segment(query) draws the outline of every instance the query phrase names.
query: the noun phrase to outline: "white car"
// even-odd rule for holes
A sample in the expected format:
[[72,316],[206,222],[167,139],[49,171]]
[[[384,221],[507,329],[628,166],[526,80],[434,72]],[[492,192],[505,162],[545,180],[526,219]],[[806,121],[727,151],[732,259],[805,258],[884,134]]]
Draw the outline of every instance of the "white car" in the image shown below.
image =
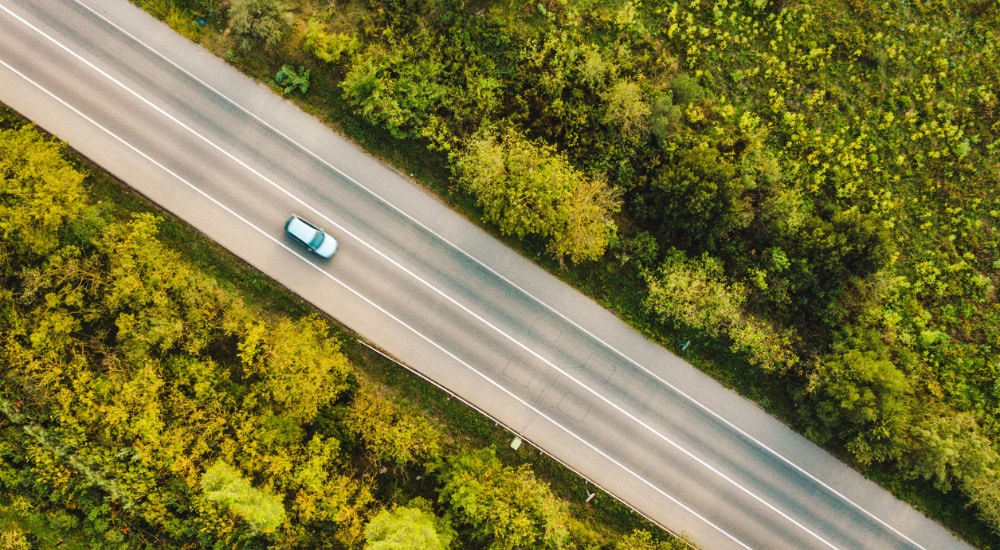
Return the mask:
[[338,243],[335,238],[327,234],[321,229],[315,226],[293,213],[288,219],[285,224],[285,229],[287,233],[297,240],[304,244],[307,248],[323,258],[331,258],[338,249]]

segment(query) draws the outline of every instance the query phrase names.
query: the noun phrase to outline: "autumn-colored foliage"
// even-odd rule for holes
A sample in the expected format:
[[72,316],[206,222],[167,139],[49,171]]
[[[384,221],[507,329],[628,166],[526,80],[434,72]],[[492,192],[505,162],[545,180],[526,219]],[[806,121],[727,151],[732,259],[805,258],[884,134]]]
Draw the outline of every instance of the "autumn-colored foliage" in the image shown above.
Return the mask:
[[[412,536],[442,549],[486,538],[444,497],[463,485],[460,467],[444,460],[447,453],[474,453],[451,441],[432,420],[410,407],[390,401],[373,382],[361,382],[327,322],[312,314],[295,319],[251,307],[160,239],[160,217],[91,203],[83,184],[89,174],[72,166],[63,147],[27,125],[5,130],[0,124],[0,230],[0,472],[0,502],[4,503],[4,521],[16,524],[0,531],[0,541],[13,548],[84,539],[93,547],[140,548],[271,547],[294,548],[392,548],[401,540],[392,527],[412,523]],[[506,492],[497,477],[491,498],[511,514],[531,514],[538,501],[546,504],[546,530],[557,530],[561,547],[599,536],[572,518],[567,507],[526,465],[517,469],[517,492]],[[534,526],[511,524],[495,540],[535,536]],[[52,540],[38,535],[43,523]]]

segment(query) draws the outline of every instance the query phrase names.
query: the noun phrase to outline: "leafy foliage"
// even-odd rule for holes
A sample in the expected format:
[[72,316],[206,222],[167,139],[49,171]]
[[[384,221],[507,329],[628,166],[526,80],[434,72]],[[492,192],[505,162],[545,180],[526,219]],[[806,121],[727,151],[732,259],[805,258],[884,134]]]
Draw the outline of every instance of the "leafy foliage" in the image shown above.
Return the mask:
[[850,349],[826,359],[811,377],[809,390],[820,395],[816,408],[817,414],[827,426],[854,435],[847,444],[859,461],[866,463],[883,461],[891,458],[897,458],[901,449],[898,443],[909,416],[904,395],[910,390],[904,375],[886,358],[873,351]]
[[66,220],[80,208],[83,198],[80,186],[83,176],[74,170],[62,157],[61,149],[47,141],[38,139],[37,132],[31,127],[25,126],[19,129],[0,131],[0,177],[5,182],[0,190],[0,246],[12,253],[44,256],[58,247],[59,232]]
[[512,468],[503,466],[492,450],[461,451],[448,459],[439,478],[442,483],[439,500],[451,510],[455,524],[469,527],[472,540],[500,549],[527,548],[566,548],[570,546],[570,536],[567,528],[568,514],[565,504],[554,497],[548,487],[538,481],[527,467]]
[[[448,504],[436,508],[416,494],[436,496],[435,483],[464,492],[460,477],[441,478],[442,455],[467,453],[414,408],[389,401],[357,377],[326,322],[313,315],[294,319],[255,311],[159,239],[159,217],[92,207],[82,184],[88,176],[64,160],[62,147],[28,127],[0,131],[0,165],[5,167],[0,207],[9,216],[4,227],[13,237],[43,224],[43,237],[23,245],[4,239],[0,267],[0,480],[0,501],[16,502],[19,515],[44,519],[61,536],[73,536],[97,547],[238,547],[242,548],[391,547],[402,539],[401,525],[437,547],[466,546],[478,533],[455,533],[446,518],[454,513]],[[538,517],[538,524],[511,523],[504,527],[503,540],[595,540],[588,529],[568,530],[568,509],[526,468],[506,468],[489,452],[494,494],[513,482],[518,498],[504,504],[510,517]],[[0,539],[12,548],[24,544],[19,531],[2,529]],[[39,204],[50,205],[51,216],[39,224],[33,211]],[[60,198],[42,193],[60,189]],[[512,482],[503,475],[515,470]]]
[[205,472],[201,480],[202,487],[206,499],[215,502],[232,511],[258,530],[265,533],[272,532],[283,523],[285,516],[284,508],[281,499],[253,487],[249,481],[243,477],[239,471],[222,461],[218,461]]
[[996,476],[996,468],[1000,463],[1000,459],[988,439],[984,437],[975,419],[970,414],[931,410],[909,429],[909,436],[915,439],[916,443],[910,446],[917,451],[903,458],[909,465],[910,475],[932,480],[941,491],[951,491],[955,483],[972,493]]
[[541,146],[508,129],[498,138],[490,133],[475,137],[464,154],[459,155],[455,163],[459,181],[476,196],[487,221],[498,224],[501,232],[519,237],[538,235],[549,238],[549,249],[558,259],[567,256],[574,262],[599,259],[616,231],[611,215],[619,208],[618,199],[603,181],[588,179],[571,167],[566,159],[549,147]]
[[723,279],[722,265],[705,254],[698,260],[688,260],[682,252],[673,249],[655,273],[647,275],[649,293],[644,304],[648,310],[665,320],[673,320],[704,331],[712,337],[728,336],[733,342],[733,350],[746,352],[751,362],[771,371],[789,368],[799,360],[792,352],[790,337],[779,333],[767,322],[745,314],[741,307],[746,298],[745,288],[739,284],[728,285]]
[[391,49],[376,48],[366,51],[352,67],[341,84],[347,98],[359,107],[360,111],[368,120],[383,125],[398,139],[425,136],[434,117],[448,95],[448,88],[440,82],[445,76],[446,67],[437,56],[421,57],[418,62],[411,59],[418,54],[411,42],[405,42]]
[[400,468],[410,465],[431,464],[441,459],[442,451],[442,436],[437,428],[425,418],[404,413],[401,408],[388,401],[371,395],[362,390],[354,399],[350,412],[346,419],[347,427],[355,433],[365,444],[366,449],[375,454],[378,459]]
[[372,518],[365,530],[366,550],[447,550],[453,535],[447,528],[439,530],[440,520],[430,513],[417,507],[400,506],[391,510],[382,510]]
[[250,50],[259,45],[274,47],[281,43],[288,33],[290,25],[290,16],[287,12],[287,7],[278,0],[234,0],[229,11],[230,27],[237,38],[240,48],[244,50]]
[[309,78],[310,74],[309,70],[301,66],[297,72],[288,65],[283,65],[275,75],[275,83],[280,84],[283,95],[298,89],[300,93],[305,94],[309,88]]
[[360,48],[360,41],[353,36],[344,33],[330,32],[319,18],[313,17],[307,23],[307,30],[303,45],[305,49],[318,59],[327,63],[335,64],[340,62],[343,57],[350,57]]
[[636,82],[628,81],[619,81],[607,90],[604,97],[607,104],[603,122],[618,126],[623,133],[628,134],[647,131],[650,119],[651,106],[646,102],[640,87]]
[[686,547],[683,542],[668,541],[656,540],[650,532],[643,530],[636,530],[617,541],[615,545],[615,550],[671,550],[675,548],[679,549]]

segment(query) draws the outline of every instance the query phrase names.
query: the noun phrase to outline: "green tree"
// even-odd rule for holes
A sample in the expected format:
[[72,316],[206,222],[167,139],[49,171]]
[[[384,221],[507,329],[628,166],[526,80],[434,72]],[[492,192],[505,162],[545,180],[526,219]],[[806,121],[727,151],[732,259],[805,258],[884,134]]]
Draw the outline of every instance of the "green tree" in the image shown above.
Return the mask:
[[565,548],[570,545],[569,514],[566,504],[555,497],[548,485],[538,480],[526,465],[516,468],[504,466],[490,449],[476,451],[463,449],[448,459],[439,476],[442,486],[439,492],[439,501],[446,506],[457,525],[462,524],[471,528],[471,537],[479,544],[486,544],[497,549],[532,548]]
[[0,530],[0,547],[9,550],[31,550],[33,547],[26,533],[16,523]]
[[335,64],[340,62],[343,57],[349,58],[357,52],[361,45],[359,40],[353,36],[343,33],[336,33],[328,31],[325,24],[316,17],[308,19],[306,34],[303,45],[306,50],[318,59],[327,63]]
[[838,300],[849,283],[873,275],[887,265],[892,255],[892,248],[886,229],[878,223],[874,216],[863,214],[857,206],[824,215],[815,214],[805,219],[794,234],[783,240],[781,248],[788,252],[789,268],[782,274],[787,279],[794,307],[789,311],[789,315],[798,317],[806,322],[836,327],[842,323],[842,319],[830,316],[830,306]]
[[334,400],[347,386],[347,378],[350,368],[348,360],[339,350],[339,344],[327,335],[328,327],[318,317],[308,316],[294,322],[284,317],[275,323],[248,323],[241,331],[238,348],[245,379],[252,383],[255,392],[273,406],[275,411],[299,424],[312,421],[321,407]]
[[213,280],[198,273],[174,251],[163,245],[157,238],[159,219],[150,214],[139,214],[127,223],[110,225],[96,246],[107,267],[107,274],[99,289],[99,303],[114,324],[117,343],[128,358],[133,358],[140,362],[148,353],[163,354],[180,349],[188,353],[198,353],[222,332],[219,326],[227,315],[233,315],[238,309]]
[[[430,148],[449,151],[503,107],[502,82],[497,77],[492,58],[481,54],[465,42],[469,38],[467,32],[458,27],[437,29],[422,27],[411,32],[400,33],[386,43],[374,43],[352,55],[341,85],[345,97],[365,119],[388,130],[396,139],[427,138]],[[449,17],[456,26],[465,16],[457,12]]]
[[365,550],[447,550],[451,542],[451,533],[438,531],[438,519],[431,513],[418,508],[402,506],[381,511],[373,517],[365,528]]
[[659,540],[652,535],[648,530],[637,529],[616,541],[614,546],[615,550],[670,550],[688,548],[681,541],[667,540]]
[[665,322],[680,322],[705,331],[712,336],[720,336],[726,328],[739,320],[741,316],[741,308],[746,299],[743,284],[730,284],[725,281],[721,262],[705,254],[695,259],[690,259],[681,251],[671,249],[656,272],[646,276],[649,292],[645,304],[646,308],[657,315]]
[[428,39],[423,34],[387,49],[379,45],[375,45],[355,55],[351,66],[341,83],[345,96],[369,122],[385,127],[397,139],[431,136],[429,132],[433,117],[439,116],[449,96],[447,66],[441,59],[438,50],[421,51],[412,42]]
[[400,468],[419,462],[430,463],[440,459],[442,452],[442,436],[436,426],[423,416],[405,411],[391,401],[362,390],[358,392],[351,405],[351,410],[345,421],[346,426],[361,440],[366,449],[382,461],[388,462]]
[[300,93],[304,94],[308,91],[310,83],[310,71],[301,65],[297,73],[293,68],[286,64],[282,66],[276,74],[274,80],[281,88],[283,94],[287,94],[297,89]]
[[683,112],[680,106],[674,104],[672,94],[661,94],[654,99],[650,109],[650,121],[649,119],[650,130],[659,140],[661,144],[666,144],[670,135],[676,130],[678,123],[683,119]]
[[593,44],[587,44],[580,47],[580,56],[577,69],[579,73],[580,82],[594,89],[598,89],[602,88],[605,80],[613,67],[611,63],[606,59],[602,55],[598,47]]
[[982,519],[991,525],[1000,525],[1000,481],[1000,472],[994,470],[985,470],[981,476],[969,480],[964,490],[970,497],[971,503],[975,505]]
[[278,45],[289,31],[291,24],[291,18],[287,6],[279,0],[234,0],[229,12],[230,27],[237,39],[239,46],[245,50],[249,50],[261,44],[271,48]]
[[754,179],[741,177],[736,165],[715,147],[704,142],[675,152],[652,182],[652,199],[655,211],[649,213],[658,223],[661,231],[667,240],[680,243],[688,250],[716,252],[736,230],[748,227],[753,220],[754,214],[749,194],[757,186]]
[[675,249],[670,251],[658,269],[645,275],[648,293],[643,306],[663,322],[680,323],[702,330],[714,337],[725,336],[732,340],[732,350],[747,353],[749,360],[767,370],[783,370],[799,362],[794,352],[791,333],[782,333],[769,323],[744,311],[746,292],[743,284],[726,282],[721,262],[705,254],[695,259],[688,259],[684,253]]
[[633,81],[625,80],[616,83],[607,90],[603,97],[606,102],[606,106],[603,123],[617,126],[624,135],[630,135],[638,133],[643,133],[649,129],[649,118],[652,112],[649,104],[645,99],[639,84]]
[[461,184],[476,196],[487,221],[498,225],[502,233],[522,238],[529,235],[538,235],[549,239],[549,252],[558,258],[568,257],[575,262],[599,259],[616,232],[616,226],[611,217],[620,207],[620,202],[615,192],[602,180],[589,179],[572,167],[567,159],[549,146],[531,141],[509,128],[498,138],[487,132],[473,138],[455,158],[454,168]]
[[632,265],[636,273],[643,273],[654,267],[659,253],[659,246],[655,238],[648,231],[641,231],[620,241],[615,254],[622,266]]
[[[934,404],[925,410],[916,421],[908,424],[908,436],[913,439],[907,443],[908,451],[901,458],[911,476],[932,480],[935,486],[945,492],[952,490],[954,486],[968,488],[985,478],[1000,462],[991,442],[984,435],[974,416],[965,412],[958,412]],[[1000,483],[995,477],[993,483]]]
[[255,530],[262,533],[270,533],[277,529],[285,520],[284,505],[279,497],[253,487],[250,481],[243,477],[239,470],[220,460],[213,464],[202,476],[201,485],[206,500],[217,503],[243,519]]
[[847,448],[861,464],[870,464],[900,457],[900,444],[910,418],[909,403],[906,396],[910,389],[906,378],[881,351],[847,348],[824,357],[809,378],[808,393],[814,398],[817,415],[825,427],[847,442]]
[[29,254],[34,257],[44,256],[58,247],[61,230],[68,221],[78,215],[84,209],[83,174],[77,171],[63,158],[63,146],[43,137],[33,126],[25,125],[18,130],[0,130],[0,248],[9,249],[19,254]]
[[683,74],[675,77],[670,81],[670,89],[674,104],[683,105],[698,101],[707,94],[696,78],[687,74]]
[[618,192],[601,179],[583,178],[572,191],[567,204],[563,208],[566,212],[566,218],[562,227],[551,235],[547,250],[558,259],[566,257],[575,263],[600,259],[609,245],[617,235],[617,226],[610,215],[619,211],[621,203]]

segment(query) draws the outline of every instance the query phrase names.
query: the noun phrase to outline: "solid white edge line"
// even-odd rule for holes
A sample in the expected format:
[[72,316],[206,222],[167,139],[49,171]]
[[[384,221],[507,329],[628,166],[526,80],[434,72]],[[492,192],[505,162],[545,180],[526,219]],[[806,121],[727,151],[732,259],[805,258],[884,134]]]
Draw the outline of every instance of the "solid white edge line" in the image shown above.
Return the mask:
[[98,17],[182,72],[292,144],[367,192],[387,206],[395,211],[510,285],[532,300],[605,347],[607,349],[646,373],[690,402],[700,408],[767,452],[774,456],[839,498],[922,550],[926,549],[903,533],[851,499],[753,436],[632,358],[595,335],[556,309],[519,286],[491,267],[465,251],[388,201],[369,188],[340,170],[320,156],[287,135],[178,64],[79,0],[74,1]]
[[507,395],[550,423],[589,448],[605,459],[727,537],[748,550],[750,547],[638,474],[608,455],[508,390],[425,335],[412,327],[319,266],[307,260],[301,255],[225,205],[221,202],[191,183],[77,109],[12,66],[0,58],[0,64],[26,81],[108,135],[205,198],[223,210],[276,244],[309,266],[417,336]]
[[453,397],[475,411],[505,428],[509,432],[519,437],[542,453],[571,471],[586,482],[601,490],[634,513],[639,515],[651,523],[657,525],[682,542],[685,546],[694,550],[699,549],[695,542],[687,540],[684,531],[678,532],[660,523],[643,512],[628,504],[624,499],[576,469],[557,456],[552,454],[530,439],[519,433],[502,421],[496,418],[470,401],[410,366],[403,363],[387,353],[360,338],[355,338],[357,342],[435,387]]
[[784,519],[810,535],[830,548],[836,548],[833,544],[780,509],[679,444],[576,378],[468,308],[450,296],[356,235],[303,201],[262,173],[175,117],[143,96],[37,27],[4,7],[3,9],[19,20],[26,26],[45,38],[73,57],[186,131],[304,207],[330,223],[417,281],[534,357],[596,397],[658,438],[667,443]]
[[[606,342],[533,295],[383,198],[372,190],[346,174],[306,147],[302,145],[213,87],[79,0],[73,1],[194,80],[304,152],[368,193],[384,204],[510,285],[529,298],[573,326],[610,351],[624,359],[774,456],[787,464],[830,492],[906,540],[919,548],[924,548],[898,530],[737,426],[616,348]],[[216,145],[89,62],[85,60],[32,25],[8,11],[23,22],[110,80],[114,82],[167,117],[307,208],[360,242],[385,259],[519,346],[613,407],[722,477],[785,518],[828,545],[832,545],[790,517],[678,445],[560,369],[444,293],[321,213],[308,205],[272,181]]]
[[788,465],[842,500],[920,549],[926,549],[890,524],[838,491],[786,457],[751,435],[736,425],[629,356],[590,332],[562,313],[508,279],[502,274],[454,244],[379,195],[369,188],[340,170],[320,156],[276,128],[192,73],[79,0],[74,1],[148,50],[205,87],[232,105],[282,137],[295,146],[367,192],[398,213],[510,285],[529,298],[576,328],[613,353],[644,372],[764,450]]

